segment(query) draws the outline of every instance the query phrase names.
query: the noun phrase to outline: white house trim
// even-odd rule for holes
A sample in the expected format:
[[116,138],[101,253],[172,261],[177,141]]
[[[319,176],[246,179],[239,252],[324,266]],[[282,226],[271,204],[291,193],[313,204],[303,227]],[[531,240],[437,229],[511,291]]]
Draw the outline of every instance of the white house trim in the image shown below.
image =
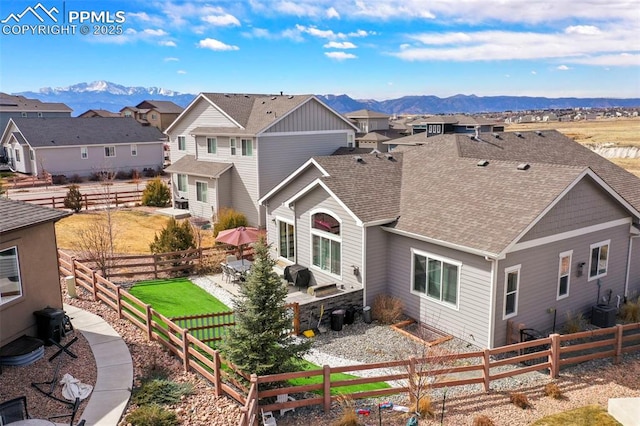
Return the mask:
[[284,202],[283,204],[289,207],[298,199],[313,189],[317,186],[321,187],[343,208],[355,221],[357,226],[363,226],[363,222],[348,208],[344,202],[337,197],[327,186],[322,180],[316,179]]
[[314,165],[322,173],[323,177],[328,177],[329,173],[317,163],[317,161],[311,158],[302,165],[276,186],[261,198],[257,201],[261,205],[265,205],[264,203],[271,197],[281,189],[289,183],[301,173],[309,167],[309,165]]
[[196,104],[200,102],[201,99],[203,99],[216,109],[239,128],[243,130],[243,127],[223,110],[210,100],[201,92],[164,131],[165,134],[169,135],[170,131],[176,126],[178,122],[182,121],[183,117],[190,113]]
[[491,284],[490,297],[489,310],[488,333],[488,337],[487,348],[493,348],[494,346],[495,323],[494,319],[495,315],[495,304],[497,289],[497,278],[498,264],[499,260],[495,259],[485,258],[487,260],[491,262],[491,269],[490,278]]
[[[518,310],[519,294],[521,290],[521,264],[520,264],[505,268],[504,273],[504,280],[503,284],[504,290],[503,294],[502,319],[505,320],[517,316]],[[507,299],[508,281],[508,275],[513,272],[517,272],[518,274],[517,286],[516,289],[515,294],[514,313],[506,314]]]
[[[343,234],[344,230],[343,225],[343,221],[340,216],[331,210],[324,208],[314,208],[309,213],[309,257],[310,255],[309,262],[310,268],[318,272],[335,278],[342,281],[343,260],[343,245],[344,247]],[[340,274],[336,274],[332,272],[323,269],[313,264],[313,237],[314,235],[319,237],[338,242],[340,243]],[[318,213],[328,214],[340,223],[340,234],[338,235],[323,231],[313,227],[313,216]]]
[[565,232],[527,241],[513,245],[510,250],[505,253],[510,253],[522,250],[528,249],[579,236],[628,224],[631,224],[632,220],[629,216],[628,218],[619,219],[570,231]]

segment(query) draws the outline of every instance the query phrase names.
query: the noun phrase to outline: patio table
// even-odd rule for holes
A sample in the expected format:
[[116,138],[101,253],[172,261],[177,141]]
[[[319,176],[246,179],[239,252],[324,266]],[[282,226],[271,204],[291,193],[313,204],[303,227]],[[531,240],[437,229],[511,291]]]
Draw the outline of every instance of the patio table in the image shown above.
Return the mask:
[[237,272],[244,274],[249,271],[253,263],[253,262],[245,259],[243,262],[243,260],[239,260],[233,261],[227,263],[227,266],[231,268]]

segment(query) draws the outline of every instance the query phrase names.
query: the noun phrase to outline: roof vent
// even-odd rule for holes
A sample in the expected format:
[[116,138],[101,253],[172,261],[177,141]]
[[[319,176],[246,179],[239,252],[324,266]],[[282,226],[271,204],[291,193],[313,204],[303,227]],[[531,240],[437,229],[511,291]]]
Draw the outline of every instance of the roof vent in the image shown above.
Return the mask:
[[288,99],[292,99],[295,97],[293,95],[289,95],[288,98]]
[[354,156],[353,158],[355,161],[356,162],[360,163],[364,163],[364,159],[360,156]]
[[520,138],[524,138],[523,137],[522,133],[518,132],[515,132],[516,137]]
[[530,168],[530,164],[526,163],[522,163],[517,166],[517,170],[528,170]]
[[267,114],[272,114],[272,111],[270,110],[265,113]]
[[538,136],[543,136],[543,135],[542,131],[538,130],[535,132]]
[[500,134],[498,133],[492,133],[492,136],[496,138],[496,139],[500,139]]
[[389,160],[393,160],[394,158],[393,154],[387,153],[386,152],[385,157]]
[[477,164],[478,167],[486,167],[489,163],[489,161],[487,160],[480,160]]
[[272,99],[270,100],[275,100],[276,98],[276,96],[274,96],[270,98]]

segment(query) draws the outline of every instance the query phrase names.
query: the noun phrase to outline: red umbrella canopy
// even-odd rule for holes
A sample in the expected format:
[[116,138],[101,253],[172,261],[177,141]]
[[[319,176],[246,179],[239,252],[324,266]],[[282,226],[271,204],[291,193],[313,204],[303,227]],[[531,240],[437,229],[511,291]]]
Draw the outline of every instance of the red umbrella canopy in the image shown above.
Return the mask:
[[216,242],[226,243],[235,246],[241,246],[247,244],[253,243],[258,241],[260,234],[260,230],[256,228],[240,226],[236,228],[227,230],[220,231],[216,238]]

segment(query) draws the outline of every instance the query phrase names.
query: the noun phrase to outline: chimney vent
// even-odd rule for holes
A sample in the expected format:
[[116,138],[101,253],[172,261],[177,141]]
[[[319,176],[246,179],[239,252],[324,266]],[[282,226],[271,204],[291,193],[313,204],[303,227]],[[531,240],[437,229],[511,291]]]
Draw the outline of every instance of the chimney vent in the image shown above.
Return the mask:
[[388,153],[386,155],[385,153],[385,157],[389,160],[393,160],[394,158],[394,156],[392,154]]
[[500,139],[500,134],[498,133],[494,133],[496,132],[492,133],[492,136],[496,138],[496,139]]
[[515,132],[516,137],[520,138],[524,138],[523,137],[522,133],[518,132]]
[[364,159],[360,156],[355,156],[352,158],[356,161],[354,162],[360,163],[364,163]]
[[519,170],[520,170],[524,171],[529,169],[530,168],[530,164],[526,163],[522,163],[517,166],[518,171]]
[[537,129],[536,134],[539,136],[543,136],[543,135],[542,131],[538,130]]
[[478,167],[486,167],[489,163],[489,161],[487,160],[480,160],[477,164]]

